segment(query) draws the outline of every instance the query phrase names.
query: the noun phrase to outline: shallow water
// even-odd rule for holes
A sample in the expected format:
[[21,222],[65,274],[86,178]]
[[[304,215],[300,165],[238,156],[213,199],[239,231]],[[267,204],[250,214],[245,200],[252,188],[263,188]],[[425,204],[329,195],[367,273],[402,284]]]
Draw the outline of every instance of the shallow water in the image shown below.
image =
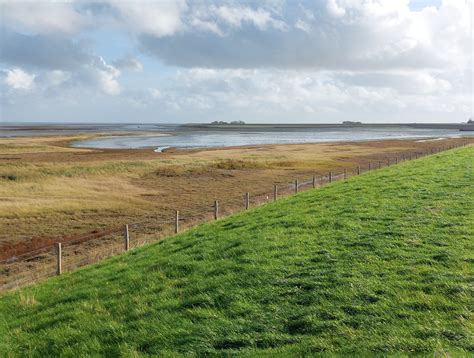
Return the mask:
[[131,133],[136,132],[140,133],[144,131],[148,133],[169,132],[174,132],[180,126],[175,124],[129,124],[125,123],[111,124],[84,123],[80,124],[56,123],[0,123],[0,138],[13,138],[15,137],[34,136],[69,135],[103,133],[112,134],[116,133],[119,134],[124,132]]
[[166,136],[155,136],[151,135],[143,136],[136,135],[132,136],[107,137],[73,143],[77,147],[122,149],[154,147],[157,152],[170,147],[179,148],[200,148],[274,144],[318,143],[325,142],[352,141],[395,139],[454,137],[460,137],[463,133],[456,129],[424,129],[423,128],[399,127],[379,127],[349,128],[345,127],[337,128],[300,128],[287,131],[283,130],[235,131],[205,131],[201,130],[181,132]]

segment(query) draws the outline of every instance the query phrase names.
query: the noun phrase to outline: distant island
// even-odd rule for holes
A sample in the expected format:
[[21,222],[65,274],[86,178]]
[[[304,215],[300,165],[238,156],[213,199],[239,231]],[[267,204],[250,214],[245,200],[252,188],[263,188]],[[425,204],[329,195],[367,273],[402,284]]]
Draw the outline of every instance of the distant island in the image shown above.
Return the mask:
[[[247,124],[243,121],[233,121],[229,122],[225,121],[214,121],[209,124],[211,125],[244,125]],[[362,125],[362,122],[356,121],[344,121],[343,120],[342,125]]]
[[362,124],[362,122],[352,121],[343,121],[342,124],[345,125],[358,125]]
[[214,125],[244,125],[247,124],[243,121],[233,121],[229,122],[223,121],[214,121],[209,124]]
[[467,131],[474,131],[474,125],[472,119],[459,123],[366,123],[355,121],[345,121],[337,123],[247,123],[243,121],[215,121],[211,123],[189,123],[180,125],[180,130],[200,130],[204,129],[218,131],[238,131],[244,129],[250,129],[253,131],[298,131],[311,129],[351,127],[364,128],[377,128],[381,129],[394,128],[408,128],[431,129],[445,129]]
[[472,118],[468,118],[470,119],[467,121],[465,126],[461,128],[460,127],[460,131],[474,131],[474,122]]

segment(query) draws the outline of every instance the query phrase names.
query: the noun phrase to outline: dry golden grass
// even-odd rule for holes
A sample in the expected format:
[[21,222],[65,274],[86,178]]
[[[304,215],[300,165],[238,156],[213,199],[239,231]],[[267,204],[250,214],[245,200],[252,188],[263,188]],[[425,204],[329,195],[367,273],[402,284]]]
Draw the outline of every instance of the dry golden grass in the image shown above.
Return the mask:
[[418,143],[414,141],[398,140],[374,142],[284,145],[183,151],[177,150],[157,154],[150,150],[102,150],[70,148],[68,142],[84,139],[89,136],[75,136],[37,137],[5,139],[0,140],[0,224],[2,234],[0,242],[12,242],[30,237],[59,236],[78,233],[112,225],[127,223],[149,218],[170,218],[176,208],[192,216],[199,217],[210,211],[209,207],[215,198],[236,205],[241,205],[243,193],[271,192],[273,184],[293,181],[297,176],[302,178],[366,164],[372,158],[377,160],[398,153],[445,144],[456,140]]
[[[77,152],[85,150],[60,145],[72,139],[79,140],[90,138],[92,136],[84,135],[77,135],[75,136],[56,136],[32,137],[0,138],[0,155],[22,154],[33,153]],[[90,151],[89,149],[85,149],[86,151]]]

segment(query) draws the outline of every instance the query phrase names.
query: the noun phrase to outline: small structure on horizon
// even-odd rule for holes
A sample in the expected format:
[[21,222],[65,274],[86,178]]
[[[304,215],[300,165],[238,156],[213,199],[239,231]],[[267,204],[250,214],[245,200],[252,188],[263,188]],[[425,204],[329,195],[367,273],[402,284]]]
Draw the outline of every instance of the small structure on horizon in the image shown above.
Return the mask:
[[214,121],[210,123],[212,124],[210,125],[245,125],[245,122],[243,121],[231,121],[230,123],[225,121]]
[[357,125],[362,124],[362,122],[354,121],[343,121],[342,124],[345,125]]

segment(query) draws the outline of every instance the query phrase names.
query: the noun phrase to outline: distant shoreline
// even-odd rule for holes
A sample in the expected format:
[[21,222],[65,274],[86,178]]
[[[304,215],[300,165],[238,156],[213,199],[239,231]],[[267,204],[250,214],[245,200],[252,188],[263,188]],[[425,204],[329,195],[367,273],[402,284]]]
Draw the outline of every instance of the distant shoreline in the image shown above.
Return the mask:
[[456,129],[464,131],[467,130],[474,130],[474,125],[465,123],[347,123],[331,124],[327,123],[315,124],[260,124],[256,123],[240,124],[197,124],[192,123],[183,125],[180,127],[187,129],[226,130],[227,131],[251,129],[254,130],[280,130],[284,129],[291,130],[309,128],[369,128],[367,127],[376,128],[405,127],[423,129]]
[[0,124],[0,129],[7,130],[16,130],[20,131],[31,130],[84,130],[88,131],[95,130],[108,130],[109,128],[131,126],[137,128],[142,126],[147,128],[154,127],[159,128],[164,127],[187,128],[224,128],[228,129],[237,128],[320,128],[336,127],[338,128],[345,127],[406,127],[436,129],[474,128],[474,124],[462,123],[361,123],[356,122],[350,123],[263,123],[227,124],[195,123],[171,124],[173,123],[43,123],[13,122],[4,122]]
[[[107,124],[103,123],[95,124],[48,124],[44,123],[36,125],[31,123],[27,124],[4,123],[0,125],[0,138],[6,138],[86,134],[107,137],[148,137],[189,135],[195,133],[209,134],[223,132],[231,134],[248,133],[285,133],[289,135],[299,133],[318,130],[324,131],[339,130],[346,131],[355,130],[384,130],[388,132],[404,129],[433,130],[448,130],[459,133],[459,135],[470,136],[474,130],[474,124],[458,123],[377,123],[373,124],[365,123],[340,123],[336,124],[326,123],[295,124],[287,123],[278,123],[268,124],[264,123],[232,124],[191,123],[185,124]],[[443,136],[443,134],[433,134],[433,136]]]

